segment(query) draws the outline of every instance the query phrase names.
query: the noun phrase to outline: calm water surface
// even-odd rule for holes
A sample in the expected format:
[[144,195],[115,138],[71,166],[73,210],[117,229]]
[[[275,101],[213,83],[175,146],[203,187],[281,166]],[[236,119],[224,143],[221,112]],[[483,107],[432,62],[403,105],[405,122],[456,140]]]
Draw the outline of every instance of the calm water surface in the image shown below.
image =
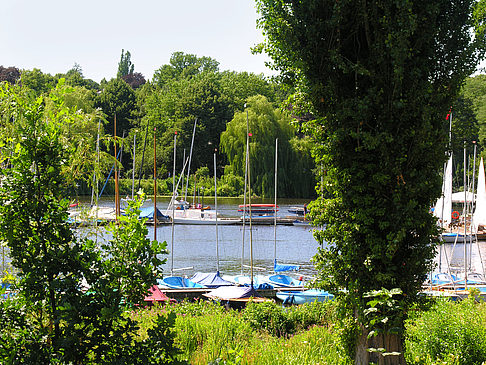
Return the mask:
[[[274,225],[253,225],[251,233],[253,250],[253,266],[261,269],[254,272],[265,274],[273,272],[273,263],[276,249],[276,256],[279,263],[302,265],[298,275],[304,275],[315,276],[315,270],[310,260],[317,252],[318,244],[312,233],[313,227],[309,225],[297,225],[293,226],[277,225],[275,245]],[[172,244],[172,225],[166,224],[157,226],[157,240],[167,242],[167,247],[170,252],[166,257],[167,261],[163,267],[164,273],[168,275],[174,268],[174,274],[191,276],[194,272],[215,272],[218,264],[216,241],[216,225],[174,225],[174,240]],[[245,228],[245,243],[243,248],[242,232],[243,225],[218,225],[218,248],[220,273],[229,275],[242,273],[242,256],[244,254],[243,265],[250,266],[250,232],[248,224]],[[227,217],[238,217],[238,205],[242,203],[242,199],[228,198],[218,198],[218,213]],[[309,202],[308,200],[283,200],[278,202],[279,208],[278,216],[292,216],[287,210],[292,206],[302,205]],[[157,206],[164,214],[168,204],[169,198],[157,198]],[[214,208],[214,200],[206,197],[203,203]],[[112,199],[106,199],[99,205],[106,206],[112,204]],[[273,203],[268,200],[252,200],[252,203]],[[153,238],[153,227],[149,226],[148,238]],[[249,267],[243,267],[245,274],[249,272]],[[143,206],[153,206],[153,202],[148,202]]]

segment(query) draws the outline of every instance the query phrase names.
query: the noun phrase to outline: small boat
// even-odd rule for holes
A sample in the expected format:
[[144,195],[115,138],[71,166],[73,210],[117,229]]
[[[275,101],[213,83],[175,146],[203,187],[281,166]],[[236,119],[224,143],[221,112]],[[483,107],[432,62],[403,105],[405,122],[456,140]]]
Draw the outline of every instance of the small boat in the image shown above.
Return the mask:
[[278,299],[282,300],[283,304],[301,304],[313,302],[323,302],[334,299],[334,296],[326,291],[317,289],[310,289],[303,291],[285,291],[277,292],[276,295]]
[[167,295],[160,291],[160,289],[156,286],[158,285],[153,285],[149,290],[149,294],[143,300],[149,304],[153,304],[157,302],[172,302],[170,303],[176,302],[175,299],[170,299],[172,298],[167,297]]
[[463,233],[456,232],[443,232],[441,235],[443,242],[448,243],[463,243],[465,239],[469,242],[472,238],[473,237],[469,234],[468,233],[465,237]]
[[[239,275],[233,276],[223,275],[223,279],[234,283],[236,285],[245,286],[249,287],[251,284],[251,280],[250,276],[246,275]],[[269,289],[273,289],[273,286],[267,282],[265,276],[261,275],[254,275],[253,280],[253,288],[256,290]]]
[[208,293],[202,295],[208,298],[217,301],[226,301],[229,305],[238,306],[244,305],[249,302],[263,302],[272,301],[271,299],[267,298],[258,297],[254,289],[249,287],[241,286],[232,286],[228,287],[221,287],[213,290]]
[[[175,224],[202,225],[216,225],[216,223],[219,225],[232,225],[240,223],[240,218],[235,218],[217,217],[217,223],[216,220],[216,210],[189,209],[185,210],[179,210],[174,211],[174,215],[173,219]],[[172,211],[168,211],[168,215],[172,215]]]
[[168,276],[157,280],[158,285],[166,287],[173,289],[177,289],[198,288],[203,288],[207,287],[203,285],[192,281],[186,278],[178,276]]
[[278,205],[272,204],[246,204],[244,205],[239,205],[238,212],[242,212],[246,215],[250,214],[250,208],[251,210],[251,214],[254,215],[260,215],[273,216],[279,209]]
[[304,285],[304,281],[296,279],[291,277],[287,275],[280,274],[276,274],[276,275],[267,276],[265,280],[271,285],[276,288],[280,287],[300,287]]
[[[153,223],[154,217],[154,207],[145,207],[147,208],[142,208],[140,212],[139,219],[147,219],[148,224],[149,223]],[[166,223],[170,222],[170,217],[166,215],[164,215],[158,208],[156,213],[157,217],[157,221],[161,223]]]
[[218,288],[224,286],[233,286],[232,282],[225,280],[220,276],[219,272],[213,273],[203,273],[199,272],[195,274],[189,279],[193,282],[198,283],[208,288]]
[[305,216],[307,212],[307,208],[305,204],[303,207],[298,207],[294,206],[289,208],[288,211],[290,213],[300,216]]

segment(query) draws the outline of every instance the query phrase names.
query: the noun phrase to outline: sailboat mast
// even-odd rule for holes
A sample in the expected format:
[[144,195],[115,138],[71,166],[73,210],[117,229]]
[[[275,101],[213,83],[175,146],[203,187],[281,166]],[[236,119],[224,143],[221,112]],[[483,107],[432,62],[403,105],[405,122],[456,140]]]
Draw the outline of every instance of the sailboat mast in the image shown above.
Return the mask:
[[132,192],[131,197],[133,201],[134,198],[134,191],[135,173],[135,163],[136,145],[136,133],[134,133],[133,151],[133,155],[132,174]]
[[174,151],[173,153],[174,157],[173,166],[173,188],[172,205],[172,209],[171,240],[171,275],[173,275],[174,269],[174,262],[173,258],[174,246],[174,230],[175,208],[175,195],[176,191],[175,185],[175,181],[176,159],[176,147],[177,135],[177,131],[175,131],[174,136]]
[[[98,130],[96,144],[96,157],[97,155],[96,161],[96,165],[94,169],[93,178],[93,183],[91,201],[91,208],[95,203],[95,193],[97,199],[98,189],[98,185],[97,178],[96,169],[99,165],[99,148],[100,128],[101,120],[100,118],[98,125]],[[96,198],[96,206],[97,204],[98,203]]]
[[156,160],[156,127],[154,127],[153,147],[154,151],[154,211],[153,215],[154,225],[154,241],[158,240],[157,239],[157,187],[157,181]]
[[142,152],[142,157],[139,172],[138,186],[138,190],[140,190],[141,186],[142,171],[143,167],[145,151],[147,142],[148,131],[149,127],[149,123],[147,122],[146,132],[145,135],[144,142],[144,146]]
[[116,222],[118,222],[118,218],[120,214],[119,193],[118,178],[118,168],[116,165],[118,161],[117,160],[117,130],[116,117],[116,113],[114,116],[114,144],[115,166],[115,177],[114,175],[115,181],[115,218]]
[[196,117],[194,124],[192,137],[191,146],[189,157],[189,163],[188,167],[187,178],[184,196],[184,200],[187,201],[187,193],[189,180],[190,174],[190,169],[192,157],[193,147],[195,135],[196,126],[197,122],[197,118]]
[[276,261],[276,254],[277,248],[276,250],[277,232],[277,180],[278,148],[278,138],[276,138],[275,143],[275,174],[274,181],[275,179],[274,188],[274,240],[274,267],[275,269]]
[[217,194],[217,183],[216,162],[216,153],[217,149],[215,149],[214,156],[214,182],[215,194],[214,192],[215,198],[215,218],[216,238],[216,248],[217,268],[217,272],[219,275],[219,252],[218,231],[218,215]]
[[467,194],[466,177],[467,179],[466,172],[466,141],[464,141],[464,171],[463,175],[464,179],[464,211],[463,209],[464,214],[463,218],[464,222],[463,221],[464,227],[464,268],[465,272],[464,276],[465,290],[467,290],[467,261],[468,263],[467,256],[467,232],[466,228],[467,208],[466,210],[467,204]]
[[[252,232],[252,220],[251,197],[251,176],[250,171],[251,171],[250,167],[249,150],[249,138],[253,135],[249,131],[248,109],[246,112],[247,126],[247,155],[248,177],[248,194],[249,216],[250,242],[250,284],[253,289],[253,253]],[[244,211],[246,214],[246,206]]]
[[[244,184],[244,189],[243,204],[244,210],[243,208],[243,213],[242,224],[243,222],[242,231],[242,245],[241,266],[241,275],[243,275],[244,271],[244,255],[245,241],[246,211],[246,205],[247,187],[248,177],[247,179],[248,169],[248,131],[247,129],[246,142],[245,161]],[[248,118],[248,113],[247,115],[247,120]],[[245,107],[246,109],[246,105],[245,103]]]

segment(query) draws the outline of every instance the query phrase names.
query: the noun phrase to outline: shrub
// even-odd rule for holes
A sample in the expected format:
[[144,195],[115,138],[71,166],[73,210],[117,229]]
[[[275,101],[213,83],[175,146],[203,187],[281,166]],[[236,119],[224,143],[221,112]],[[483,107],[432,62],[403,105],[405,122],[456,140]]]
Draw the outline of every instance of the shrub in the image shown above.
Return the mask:
[[438,301],[436,305],[428,311],[418,312],[406,322],[406,336],[405,340],[406,350],[405,355],[408,362],[415,364],[480,364],[486,361],[486,303],[475,303],[474,298],[469,298],[459,303],[450,302],[442,300]]

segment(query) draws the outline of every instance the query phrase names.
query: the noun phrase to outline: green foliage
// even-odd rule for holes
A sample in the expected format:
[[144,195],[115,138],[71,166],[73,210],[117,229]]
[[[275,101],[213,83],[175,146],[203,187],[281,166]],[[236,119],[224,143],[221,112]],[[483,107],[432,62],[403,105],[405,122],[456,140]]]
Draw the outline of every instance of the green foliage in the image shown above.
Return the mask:
[[20,81],[23,86],[31,90],[35,94],[33,95],[39,96],[51,90],[56,85],[57,81],[54,77],[49,74],[45,74],[39,69],[35,68],[32,70],[23,70],[21,73],[21,77]]
[[270,334],[277,337],[286,335],[291,331],[290,324],[287,320],[287,316],[285,315],[283,307],[280,306],[273,302],[268,302],[259,304],[255,303],[249,303],[245,308],[243,315],[243,319],[249,323],[254,329],[261,329],[266,331]]
[[[147,114],[146,121],[152,127],[156,127],[157,155],[157,163],[166,171],[172,171],[173,157],[173,148],[174,132],[177,131],[177,166],[184,166],[182,161],[185,149],[188,158],[191,145],[194,123],[197,117],[196,130],[194,140],[194,146],[191,164],[191,172],[202,166],[212,167],[214,145],[218,145],[221,132],[225,129],[227,123],[232,116],[228,98],[222,93],[218,74],[206,72],[196,75],[189,79],[174,80],[171,84],[157,89],[148,97],[146,107]],[[153,152],[151,147],[145,152],[146,161],[143,171],[150,171],[153,167]],[[148,140],[153,140],[153,128],[150,128]]]
[[62,94],[51,93],[49,97],[54,106],[47,111],[42,98],[33,99],[31,93],[23,93],[21,89],[1,88],[1,118],[9,121],[13,115],[12,134],[2,135],[2,157],[0,200],[0,239],[7,244],[12,265],[17,275],[15,284],[18,291],[15,300],[0,301],[0,318],[8,324],[1,328],[0,354],[11,363],[113,363],[118,360],[127,363],[155,362],[160,363],[171,363],[175,352],[171,330],[174,321],[170,316],[157,318],[157,327],[149,331],[149,338],[137,340],[138,325],[125,315],[125,305],[142,303],[149,287],[155,283],[163,260],[158,255],[167,254],[166,244],[148,240],[146,226],[138,218],[143,198],[131,203],[126,216],[120,218],[120,223],[111,227],[112,238],[99,243],[89,239],[77,240],[67,223],[66,175],[62,170],[69,161],[62,126],[76,119],[72,111],[62,105]]
[[[290,123],[289,114],[277,109],[262,95],[251,96],[247,101],[249,130],[252,135],[250,139],[250,174],[252,190],[256,194],[266,198],[274,195],[275,138],[279,138],[278,171],[278,196],[285,197],[309,196],[310,192],[303,189],[311,187],[312,176],[309,170],[303,171],[309,164],[310,157],[308,149],[304,148],[305,144],[293,140],[295,132]],[[227,124],[226,129],[221,136],[221,148],[226,155],[229,163],[231,174],[244,178],[246,144],[247,116],[246,112],[236,113],[232,121]]]
[[[282,72],[282,77],[296,88],[312,106],[315,119],[305,123],[315,142],[314,154],[322,182],[322,202],[315,205],[311,216],[327,226],[316,235],[328,244],[314,258],[321,286],[345,300],[339,302],[352,306],[352,313],[361,319],[367,306],[364,294],[375,290],[400,288],[403,292],[404,305],[395,306],[389,316],[400,319],[402,309],[415,301],[427,274],[432,269],[438,227],[429,210],[442,191],[440,177],[448,146],[448,137],[445,116],[456,98],[463,82],[475,69],[485,52],[484,1],[370,1],[366,2],[321,0],[300,1],[280,0],[258,0],[259,24],[267,38],[262,47],[273,59],[275,68]],[[367,362],[364,355],[358,362]]]
[[176,52],[172,54],[168,65],[164,65],[154,72],[153,82],[158,86],[162,87],[174,81],[184,79],[188,79],[204,72],[215,73],[219,71],[219,62],[209,57],[199,57],[193,54],[186,54],[183,52]]
[[401,296],[402,292],[401,289],[395,288],[391,290],[383,289],[366,293],[363,297],[372,299],[367,302],[367,307],[364,311],[364,323],[366,323],[369,330],[369,337],[379,333],[400,333],[402,329],[401,326],[403,319],[401,316],[397,315],[397,313],[403,313],[404,309],[404,303],[403,299],[395,299],[394,296]]
[[[289,78],[296,78],[300,89],[311,103],[319,118],[307,124],[315,139],[317,164],[323,166],[323,186],[329,199],[319,205],[325,209],[313,213],[328,226],[320,235],[329,246],[317,254],[316,261],[322,284],[335,293],[346,288],[346,297],[362,312],[365,308],[364,293],[381,288],[389,289],[400,287],[408,300],[413,301],[432,263],[435,251],[431,238],[437,234],[436,222],[427,212],[440,193],[439,173],[442,168],[447,139],[444,118],[458,92],[462,82],[476,67],[478,56],[484,54],[485,38],[482,29],[473,40],[467,30],[474,31],[476,21],[472,13],[479,3],[475,1],[459,2],[400,2],[311,1],[301,2],[259,0],[258,5],[262,17],[259,23],[267,37],[264,48],[274,60],[275,66]],[[461,62],[451,62],[451,55],[457,58]],[[458,7],[455,12],[450,11],[450,6]]]
[[484,303],[476,303],[473,297],[458,303],[441,300],[427,312],[416,312],[406,323],[406,359],[409,364],[481,364],[486,360],[486,308]]
[[136,98],[133,90],[124,80],[117,78],[111,80],[104,85],[103,88],[96,101],[95,106],[101,108],[106,117],[107,123],[105,127],[105,132],[111,136],[114,136],[114,119],[116,114],[117,124],[117,136],[122,136],[124,130],[127,136],[129,130],[132,126],[131,118],[136,104]]
[[292,335],[298,331],[302,331],[313,325],[324,325],[331,322],[333,317],[333,304],[323,303],[318,302],[314,303],[307,303],[303,305],[285,308],[273,302],[266,302],[264,303],[249,303],[242,312],[242,317],[245,322],[248,322],[253,329],[266,331],[270,335],[279,337]]
[[118,65],[117,78],[121,78],[130,74],[133,74],[134,70],[134,65],[131,61],[131,55],[129,51],[127,50],[126,52],[122,49],[120,60]]
[[[147,310],[137,310],[132,316],[140,323],[147,323],[151,317],[162,312],[177,313],[176,330],[177,336],[176,341],[182,352],[178,359],[194,364],[314,364],[318,363],[333,364],[346,364],[351,362],[346,360],[340,348],[338,333],[334,328],[335,314],[331,303],[314,303],[285,309],[274,304],[272,309],[267,309],[268,305],[251,304],[251,324],[247,318],[246,309],[239,313],[232,310],[227,311],[219,304],[199,300],[195,302],[184,302],[180,304],[157,307]],[[259,309],[273,313],[280,310],[289,322],[293,320],[295,329],[294,335],[289,337],[277,337],[270,335],[264,326],[259,326],[257,320]]]

